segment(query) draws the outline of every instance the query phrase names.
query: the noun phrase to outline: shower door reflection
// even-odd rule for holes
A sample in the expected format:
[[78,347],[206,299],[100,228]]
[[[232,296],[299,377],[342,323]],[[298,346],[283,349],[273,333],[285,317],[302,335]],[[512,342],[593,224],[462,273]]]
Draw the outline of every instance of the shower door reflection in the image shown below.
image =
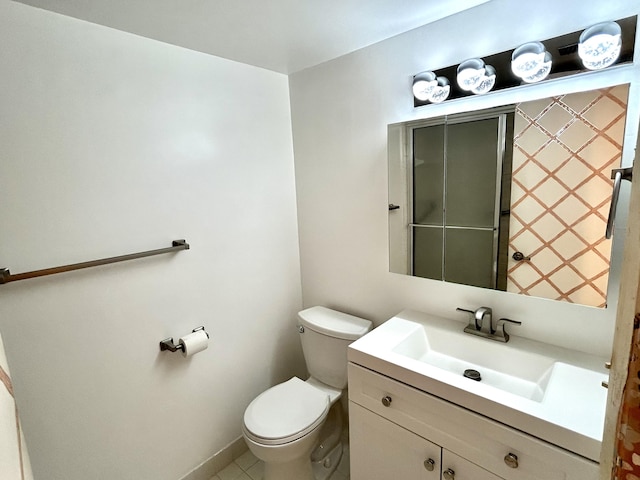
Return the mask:
[[505,139],[513,124],[513,114],[501,112],[471,119],[462,117],[445,123],[418,125],[412,129],[411,156],[412,161],[411,174],[411,275],[488,288],[506,289],[507,256],[511,149],[507,149]]

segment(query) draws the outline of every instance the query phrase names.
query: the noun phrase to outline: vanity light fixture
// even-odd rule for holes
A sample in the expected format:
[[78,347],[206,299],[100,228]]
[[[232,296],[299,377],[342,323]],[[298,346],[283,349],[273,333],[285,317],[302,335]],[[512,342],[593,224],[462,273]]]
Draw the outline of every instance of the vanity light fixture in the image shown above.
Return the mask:
[[466,60],[433,70],[416,74],[412,79],[413,103],[414,108],[461,99],[507,89],[520,88],[527,85],[546,82],[549,78],[582,75],[591,70],[596,71],[614,65],[627,66],[633,63],[635,42],[632,40],[637,37],[638,14],[628,17],[595,24],[586,28],[550,38],[542,38],[521,44],[517,48],[486,55],[479,57],[471,57]]
[[544,45],[537,41],[524,44],[515,49],[512,55],[511,66],[512,72],[526,83],[536,83],[546,78],[549,74],[551,70],[552,62],[551,54],[546,49]]
[[460,88],[465,91],[471,91],[479,86],[485,75],[485,64],[481,59],[476,58],[466,60],[459,65],[457,69],[457,82]]
[[478,84],[475,88],[470,91],[475,94],[484,94],[490,91],[494,86],[496,82],[496,72],[494,67],[490,65],[485,65],[485,73],[481,78]]
[[620,54],[622,45],[621,28],[619,24],[613,21],[596,24],[583,31],[579,38],[578,49],[578,53],[586,69],[593,70],[598,70],[606,68],[615,62],[618,58]]
[[414,97],[421,101],[429,101],[433,90],[438,86],[438,82],[434,73],[429,71],[415,75],[412,88]]

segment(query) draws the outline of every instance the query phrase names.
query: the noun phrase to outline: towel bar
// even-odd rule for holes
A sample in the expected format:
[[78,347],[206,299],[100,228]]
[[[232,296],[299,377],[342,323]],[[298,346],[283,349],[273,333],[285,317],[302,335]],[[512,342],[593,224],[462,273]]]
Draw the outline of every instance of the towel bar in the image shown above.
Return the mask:
[[92,267],[99,266],[146,257],[189,249],[190,247],[186,240],[183,239],[179,240],[174,240],[171,247],[124,255],[79,263],[39,270],[16,274],[11,274],[8,268],[0,268],[0,284],[5,284],[10,282],[61,273]]

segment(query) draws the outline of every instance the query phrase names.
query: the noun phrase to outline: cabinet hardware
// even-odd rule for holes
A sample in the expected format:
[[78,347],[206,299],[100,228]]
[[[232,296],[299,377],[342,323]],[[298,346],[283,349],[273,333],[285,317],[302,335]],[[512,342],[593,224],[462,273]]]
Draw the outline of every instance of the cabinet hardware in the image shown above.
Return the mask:
[[455,480],[455,471],[450,468],[443,472],[443,479],[446,480]]
[[607,390],[609,385],[608,381],[602,381],[601,383],[602,387],[607,388]]
[[511,468],[518,468],[519,464],[517,455],[516,455],[512,453],[508,453],[504,458],[504,461],[507,466]]
[[610,362],[605,362],[604,367],[605,365],[605,369],[609,370],[611,367],[611,362],[609,361]]
[[391,405],[392,401],[392,400],[391,396],[387,395],[382,398],[382,403],[385,407],[389,407]]
[[435,467],[435,461],[432,459],[430,458],[424,461],[424,466],[426,470],[430,471],[434,471]]

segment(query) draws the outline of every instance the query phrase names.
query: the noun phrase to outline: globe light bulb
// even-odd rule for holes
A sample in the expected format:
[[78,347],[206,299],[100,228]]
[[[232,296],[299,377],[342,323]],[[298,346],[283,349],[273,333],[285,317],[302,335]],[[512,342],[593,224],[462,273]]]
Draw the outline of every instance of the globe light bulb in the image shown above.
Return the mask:
[[524,44],[514,50],[512,57],[511,66],[512,72],[526,83],[536,83],[546,78],[550,73],[552,66],[552,58],[550,54],[542,43],[537,41]]
[[620,54],[622,45],[621,30],[620,26],[615,22],[605,22],[590,27],[583,32],[580,36],[578,47],[578,53],[585,67],[590,70],[598,70],[603,69],[613,64],[618,58]]
[[471,91],[478,86],[485,74],[485,64],[481,59],[475,58],[464,61],[457,67],[457,78],[456,78],[458,86],[463,90],[467,91]]
[[436,75],[432,72],[422,72],[414,77],[412,89],[415,98],[420,101],[429,101],[432,91],[437,87],[438,83],[436,79]]
[[490,91],[494,87],[496,80],[496,72],[493,66],[489,65],[485,65],[485,73],[481,79],[476,87],[471,91],[475,94],[484,94]]
[[437,86],[433,90],[428,100],[432,103],[441,103],[449,97],[451,88],[449,82],[447,78],[442,76],[436,78],[437,82]]

